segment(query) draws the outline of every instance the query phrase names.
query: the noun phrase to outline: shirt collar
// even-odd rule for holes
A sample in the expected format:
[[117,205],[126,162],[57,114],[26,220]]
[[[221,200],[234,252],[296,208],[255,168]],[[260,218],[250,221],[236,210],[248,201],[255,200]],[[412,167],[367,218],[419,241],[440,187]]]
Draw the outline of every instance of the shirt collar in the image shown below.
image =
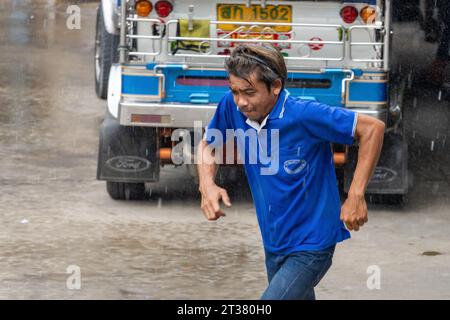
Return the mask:
[[275,105],[269,114],[268,117],[269,120],[274,119],[279,119],[283,118],[285,109],[285,103],[289,94],[289,92],[285,89],[283,89],[283,90],[280,94]]
[[[260,124],[256,121],[251,120],[248,118],[246,119],[246,123],[250,126],[257,130],[258,134],[262,128],[266,125],[267,120],[275,119],[279,119],[283,118],[285,109],[285,103],[289,94],[289,93],[285,88],[280,94],[275,105],[272,109],[271,111],[264,119]],[[239,108],[236,109],[239,110]]]
[[259,125],[259,122],[251,120],[252,119],[247,118],[246,123],[250,126],[256,130],[257,130],[258,133],[258,135],[261,130],[266,124],[267,121],[269,117],[269,115],[267,115]]

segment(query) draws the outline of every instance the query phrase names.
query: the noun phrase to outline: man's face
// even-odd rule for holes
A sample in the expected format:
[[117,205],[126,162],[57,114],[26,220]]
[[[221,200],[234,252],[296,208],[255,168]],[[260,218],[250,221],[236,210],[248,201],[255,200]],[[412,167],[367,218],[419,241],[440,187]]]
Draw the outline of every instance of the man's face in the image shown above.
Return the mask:
[[270,113],[276,102],[282,87],[281,80],[276,80],[269,90],[264,82],[258,79],[257,75],[255,72],[250,75],[249,81],[232,75],[229,75],[230,88],[233,95],[234,101],[242,113],[251,120],[260,122]]

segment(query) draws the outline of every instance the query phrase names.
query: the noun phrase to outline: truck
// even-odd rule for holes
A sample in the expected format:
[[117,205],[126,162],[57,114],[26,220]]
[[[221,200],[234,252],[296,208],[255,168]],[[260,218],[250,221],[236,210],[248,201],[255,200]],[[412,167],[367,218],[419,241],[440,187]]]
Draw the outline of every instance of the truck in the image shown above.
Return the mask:
[[[280,49],[286,61],[289,76],[284,87],[294,96],[344,108],[382,120],[386,125],[383,147],[379,161],[367,188],[367,193],[381,198],[388,202],[401,203],[408,190],[408,152],[402,117],[405,80],[398,68],[398,59],[392,53],[392,0],[321,1],[287,0],[274,1],[228,0],[102,0],[97,12],[95,56],[95,84],[97,96],[107,100],[106,114],[100,130],[97,179],[106,181],[107,192],[114,199],[142,199],[145,195],[145,183],[160,181],[160,167],[186,165],[195,177],[195,149],[220,100],[229,89],[224,60],[239,43],[271,43]],[[358,141],[351,145],[332,144],[338,185],[342,194],[348,192],[357,161]],[[239,158],[231,166],[239,166]]]

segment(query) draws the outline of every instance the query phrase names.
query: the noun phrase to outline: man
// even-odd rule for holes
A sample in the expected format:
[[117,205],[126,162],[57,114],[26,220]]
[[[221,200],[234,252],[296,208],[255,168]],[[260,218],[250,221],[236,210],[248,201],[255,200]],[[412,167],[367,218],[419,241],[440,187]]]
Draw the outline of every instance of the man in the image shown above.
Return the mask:
[[[252,149],[248,139],[252,134],[238,135],[237,141],[240,154],[247,153],[242,157],[253,198],[265,250],[267,272],[269,284],[261,299],[315,299],[314,288],[330,267],[336,243],[350,238],[349,230],[357,231],[367,220],[367,207],[364,197],[365,190],[373,172],[381,150],[385,126],[381,121],[340,108],[292,97],[284,88],[287,72],[283,57],[276,47],[269,45],[241,45],[235,49],[225,63],[229,74],[230,90],[220,102],[206,132],[204,140],[200,144],[198,152],[200,159],[198,166],[202,210],[208,220],[216,220],[225,214],[220,207],[220,199],[228,208],[231,204],[227,191],[214,183],[217,164],[214,159],[213,148],[220,148],[225,139],[218,139],[217,131],[225,138],[230,129],[256,133],[257,146]],[[347,199],[341,209],[330,142],[351,145],[355,137],[360,141],[358,163]],[[270,165],[278,170],[268,170],[267,156],[279,165]],[[256,162],[247,160],[257,152]],[[269,130],[279,133],[268,135]]]

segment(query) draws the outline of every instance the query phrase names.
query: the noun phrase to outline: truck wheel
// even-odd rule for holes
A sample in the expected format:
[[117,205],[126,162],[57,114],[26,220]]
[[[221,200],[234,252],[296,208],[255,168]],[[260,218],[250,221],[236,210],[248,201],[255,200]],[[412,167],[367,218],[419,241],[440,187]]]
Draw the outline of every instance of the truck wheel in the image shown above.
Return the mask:
[[107,184],[107,192],[113,199],[118,200],[143,200],[145,197],[145,183],[124,183],[107,181],[106,186]]
[[382,201],[384,204],[393,205],[404,205],[404,195],[402,194],[390,194],[388,195],[383,195],[382,200]]
[[119,55],[118,52],[119,37],[120,36],[108,33],[104,24],[103,11],[100,5],[97,10],[96,32],[95,43],[95,88],[97,96],[102,99],[106,99],[107,97],[109,73],[110,73],[110,68],[112,64],[118,62]]
[[371,203],[388,205],[403,206],[405,203],[405,198],[403,194],[373,194],[368,196],[369,199]]
[[230,185],[237,183],[240,177],[239,167],[235,166],[220,166],[217,172],[216,179],[216,183],[223,186]]

